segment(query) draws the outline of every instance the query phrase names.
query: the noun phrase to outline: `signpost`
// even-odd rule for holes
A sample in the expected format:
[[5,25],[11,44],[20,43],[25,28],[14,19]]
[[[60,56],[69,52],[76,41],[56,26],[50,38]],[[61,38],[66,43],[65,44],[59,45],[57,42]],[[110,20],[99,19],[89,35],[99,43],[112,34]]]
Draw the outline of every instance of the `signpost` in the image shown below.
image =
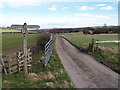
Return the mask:
[[41,27],[38,25],[27,25],[27,23],[24,23],[24,25],[19,25],[17,24],[11,25],[11,28],[18,29],[22,29],[22,31],[24,39],[23,47],[24,53],[24,70],[25,78],[27,78],[28,74],[27,63],[27,61],[28,57],[27,59],[28,53],[27,46],[27,42],[28,30],[26,29],[32,28],[30,29],[34,28],[33,29],[37,28],[37,29]]
[[22,32],[24,37],[24,45],[23,43],[24,51],[24,71],[25,77],[26,79],[28,75],[27,62],[27,54],[28,56],[27,52],[28,54],[27,49],[27,33],[28,35],[27,27],[27,23],[24,23]]

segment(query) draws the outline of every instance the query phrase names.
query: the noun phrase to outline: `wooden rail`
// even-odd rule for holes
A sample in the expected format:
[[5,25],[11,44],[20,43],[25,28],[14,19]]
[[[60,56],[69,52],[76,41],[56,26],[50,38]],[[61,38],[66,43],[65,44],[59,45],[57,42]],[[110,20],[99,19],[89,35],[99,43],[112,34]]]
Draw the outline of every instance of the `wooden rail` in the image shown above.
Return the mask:
[[97,41],[94,43],[120,43],[120,41],[116,40],[117,41]]

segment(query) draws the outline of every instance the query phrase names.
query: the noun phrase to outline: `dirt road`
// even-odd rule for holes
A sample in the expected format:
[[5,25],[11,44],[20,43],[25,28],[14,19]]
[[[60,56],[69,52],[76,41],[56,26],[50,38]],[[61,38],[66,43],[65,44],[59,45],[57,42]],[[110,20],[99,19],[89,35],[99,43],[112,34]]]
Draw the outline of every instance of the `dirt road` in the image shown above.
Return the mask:
[[62,62],[62,63],[74,84],[75,84],[76,88],[118,88],[118,74],[113,71],[105,66],[96,61],[95,59],[90,56],[85,54],[81,52],[73,46],[67,41],[59,36],[57,36],[56,41],[56,49],[59,56]]

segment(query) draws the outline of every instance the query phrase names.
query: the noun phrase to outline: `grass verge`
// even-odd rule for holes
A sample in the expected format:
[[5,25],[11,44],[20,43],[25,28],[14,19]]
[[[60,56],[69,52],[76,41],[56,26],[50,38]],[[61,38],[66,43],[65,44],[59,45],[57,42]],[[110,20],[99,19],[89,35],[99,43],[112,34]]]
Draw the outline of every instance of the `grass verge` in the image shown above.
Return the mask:
[[33,59],[32,65],[33,65],[31,70],[29,72],[28,78],[29,79],[25,80],[23,74],[24,76],[23,72],[19,73],[20,74],[7,75],[3,75],[3,88],[75,88],[75,87],[71,81],[65,70],[62,65],[60,60],[55,50],[55,40],[54,38],[53,48],[53,52],[51,58],[50,58],[48,66],[45,68],[41,67],[44,65],[42,65],[43,63],[39,61],[43,56],[44,54],[45,53],[41,52],[35,57]]

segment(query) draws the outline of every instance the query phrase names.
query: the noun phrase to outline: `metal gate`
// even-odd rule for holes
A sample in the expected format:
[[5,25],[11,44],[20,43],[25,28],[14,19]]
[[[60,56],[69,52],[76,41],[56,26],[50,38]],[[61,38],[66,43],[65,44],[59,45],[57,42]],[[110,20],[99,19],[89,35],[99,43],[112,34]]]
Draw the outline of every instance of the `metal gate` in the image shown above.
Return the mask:
[[46,66],[49,60],[52,53],[52,36],[51,34],[50,40],[46,43],[45,48],[45,55],[44,58],[45,56],[44,62],[44,66]]

